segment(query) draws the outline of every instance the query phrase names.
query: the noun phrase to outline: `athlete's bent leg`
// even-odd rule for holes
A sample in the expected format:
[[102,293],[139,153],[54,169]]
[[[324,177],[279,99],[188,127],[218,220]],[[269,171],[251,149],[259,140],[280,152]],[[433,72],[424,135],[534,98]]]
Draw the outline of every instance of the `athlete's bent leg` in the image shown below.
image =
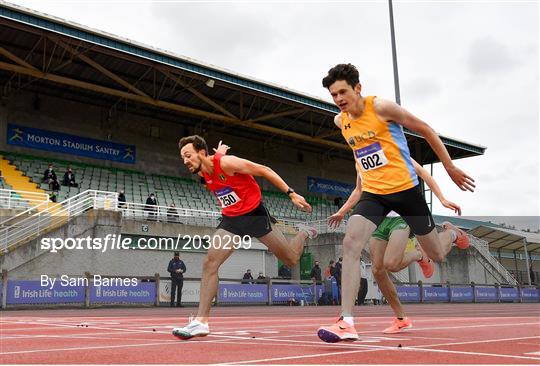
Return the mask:
[[372,237],[369,242],[371,259],[372,259],[372,272],[374,277],[377,282],[379,288],[393,310],[397,318],[398,317],[405,317],[404,312],[398,297],[394,285],[390,279],[387,271],[384,265],[385,253],[388,249],[386,241],[378,239]]
[[298,262],[303,252],[304,246],[308,238],[308,234],[304,231],[300,231],[289,242],[281,231],[274,225],[272,225],[272,231],[264,236],[258,238],[276,257],[289,267],[295,266]]
[[417,251],[410,253],[405,253],[406,248],[410,231],[408,227],[405,229],[393,230],[390,235],[387,247],[385,252],[383,261],[385,269],[392,272],[397,272],[406,267],[412,262],[421,259],[421,254],[419,255]]
[[451,249],[454,239],[452,235],[451,231],[447,230],[440,233],[439,234],[435,228],[432,231],[425,235],[416,235],[416,238],[429,257],[436,262],[442,262]]

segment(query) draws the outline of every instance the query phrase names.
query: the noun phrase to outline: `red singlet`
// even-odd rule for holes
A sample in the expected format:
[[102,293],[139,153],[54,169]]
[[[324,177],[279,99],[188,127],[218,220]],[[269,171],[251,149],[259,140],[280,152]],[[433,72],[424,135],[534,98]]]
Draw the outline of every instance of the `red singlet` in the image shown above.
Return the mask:
[[262,197],[260,188],[253,176],[245,174],[237,174],[230,176],[223,172],[221,168],[221,162],[222,154],[216,154],[213,156],[214,170],[213,176],[211,176],[203,172],[203,176],[205,180],[207,188],[212,191],[217,198],[222,208],[223,215],[228,216],[239,216],[252,211],[259,206]]

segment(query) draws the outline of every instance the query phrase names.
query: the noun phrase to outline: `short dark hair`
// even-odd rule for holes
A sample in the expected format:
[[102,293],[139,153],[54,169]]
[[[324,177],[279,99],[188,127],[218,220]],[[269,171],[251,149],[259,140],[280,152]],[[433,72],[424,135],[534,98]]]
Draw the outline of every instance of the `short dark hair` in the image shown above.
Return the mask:
[[328,88],[334,83],[339,80],[345,80],[350,86],[354,88],[359,82],[359,73],[355,66],[349,63],[350,64],[339,64],[329,70],[327,76],[323,78],[322,82],[323,88]]
[[193,136],[189,136],[181,138],[178,144],[180,150],[185,146],[191,143],[193,146],[195,151],[198,152],[201,150],[205,150],[208,156],[208,147],[206,141],[201,136],[197,135],[191,135]]

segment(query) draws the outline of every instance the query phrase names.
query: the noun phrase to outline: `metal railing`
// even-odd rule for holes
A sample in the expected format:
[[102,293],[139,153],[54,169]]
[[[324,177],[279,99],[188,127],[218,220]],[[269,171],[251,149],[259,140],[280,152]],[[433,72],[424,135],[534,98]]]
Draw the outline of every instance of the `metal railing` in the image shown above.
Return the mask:
[[177,207],[171,207],[133,203],[125,203],[121,202],[118,206],[123,218],[129,220],[145,220],[158,222],[175,223],[207,227],[216,227],[221,216],[221,212],[188,209]]
[[88,190],[72,197],[60,203],[44,202],[5,220],[0,223],[0,250],[5,253],[9,248],[18,244],[29,240],[64,224],[70,220],[93,208],[98,208],[110,210],[117,210],[118,200],[118,194],[111,192],[104,192],[92,190]]
[[489,252],[489,248],[487,242],[473,236],[469,236],[470,240],[470,243],[482,256],[498,273],[507,284],[513,285],[517,285],[518,283],[517,281],[507,269]]
[[40,204],[49,201],[49,195],[45,193],[32,192],[16,190],[0,189],[0,208],[7,209],[24,209],[32,207]]

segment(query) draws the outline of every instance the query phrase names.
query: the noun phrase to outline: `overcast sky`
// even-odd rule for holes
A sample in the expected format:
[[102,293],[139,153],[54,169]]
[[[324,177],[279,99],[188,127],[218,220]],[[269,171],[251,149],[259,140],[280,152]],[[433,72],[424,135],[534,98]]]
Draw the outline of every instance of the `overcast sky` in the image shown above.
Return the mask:
[[[538,1],[394,1],[394,11],[402,105],[444,135],[488,147],[485,156],[460,160],[456,163],[477,181],[476,193],[462,193],[448,177],[440,164],[435,167],[435,177],[449,199],[461,204],[464,215],[509,216],[539,216],[539,144]],[[321,79],[329,68],[338,63],[351,62],[358,67],[364,95],[375,95],[393,100],[394,91],[387,1],[269,2],[91,1],[21,1],[11,2],[237,72],[331,100],[326,90],[321,87]],[[451,214],[437,203],[433,206],[435,214]]]

